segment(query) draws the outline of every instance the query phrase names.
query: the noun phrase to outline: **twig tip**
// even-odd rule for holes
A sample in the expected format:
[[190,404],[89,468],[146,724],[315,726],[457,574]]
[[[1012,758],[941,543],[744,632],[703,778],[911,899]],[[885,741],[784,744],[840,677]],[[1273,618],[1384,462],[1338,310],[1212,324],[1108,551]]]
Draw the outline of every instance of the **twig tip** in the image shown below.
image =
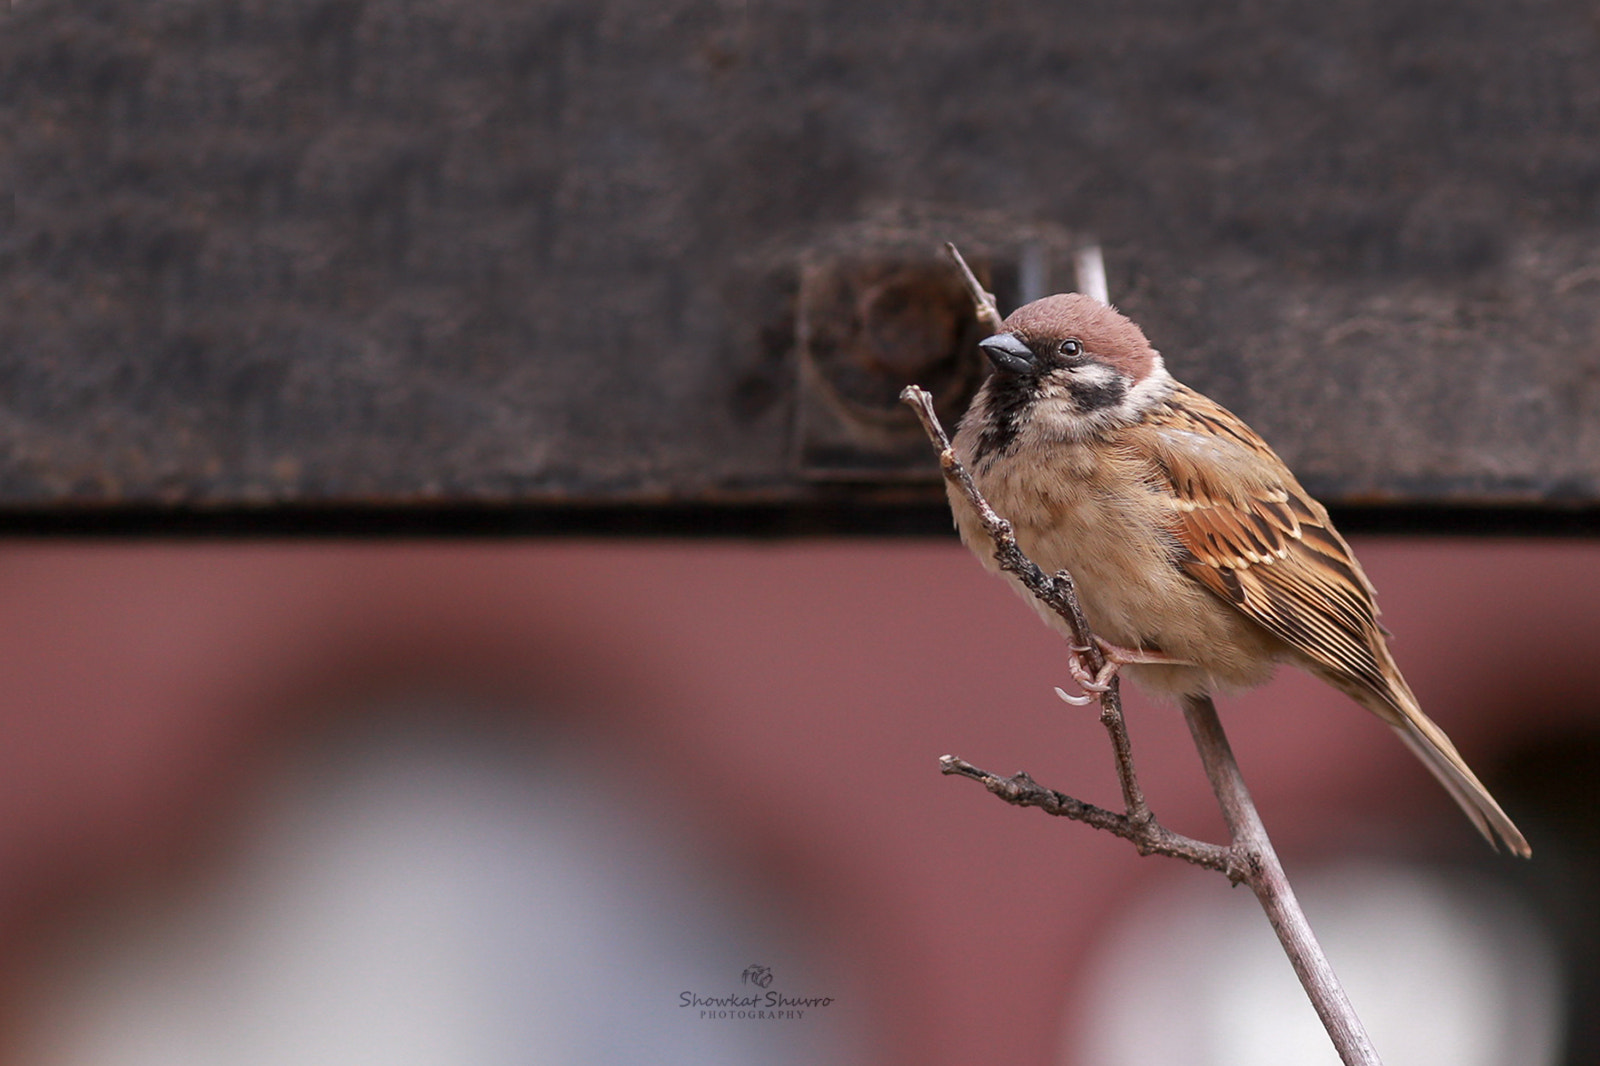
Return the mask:
[[994,296],[985,289],[953,242],[946,241],[944,246],[947,253],[952,258],[973,301],[977,318],[993,332],[999,332],[1003,324],[1004,317],[999,311]]

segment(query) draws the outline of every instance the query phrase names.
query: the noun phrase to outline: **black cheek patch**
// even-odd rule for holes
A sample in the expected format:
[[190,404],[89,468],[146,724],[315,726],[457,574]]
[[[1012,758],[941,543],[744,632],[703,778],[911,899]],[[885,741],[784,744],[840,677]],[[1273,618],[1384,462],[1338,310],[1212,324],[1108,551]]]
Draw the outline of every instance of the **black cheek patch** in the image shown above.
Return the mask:
[[1125,400],[1128,392],[1128,384],[1125,378],[1118,376],[1109,381],[1091,384],[1068,381],[1067,388],[1078,410],[1085,413],[1119,405]]

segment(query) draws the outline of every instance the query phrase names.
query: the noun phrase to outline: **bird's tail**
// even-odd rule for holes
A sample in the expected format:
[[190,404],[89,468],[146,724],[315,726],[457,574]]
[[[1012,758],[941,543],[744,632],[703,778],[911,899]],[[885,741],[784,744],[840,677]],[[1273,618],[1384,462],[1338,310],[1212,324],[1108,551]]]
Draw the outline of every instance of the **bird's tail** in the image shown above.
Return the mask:
[[1521,833],[1465,762],[1441,728],[1425,715],[1402,683],[1388,702],[1397,705],[1386,714],[1379,712],[1393,727],[1403,740],[1441,783],[1491,845],[1503,845],[1514,854],[1527,859],[1531,854],[1531,848]]

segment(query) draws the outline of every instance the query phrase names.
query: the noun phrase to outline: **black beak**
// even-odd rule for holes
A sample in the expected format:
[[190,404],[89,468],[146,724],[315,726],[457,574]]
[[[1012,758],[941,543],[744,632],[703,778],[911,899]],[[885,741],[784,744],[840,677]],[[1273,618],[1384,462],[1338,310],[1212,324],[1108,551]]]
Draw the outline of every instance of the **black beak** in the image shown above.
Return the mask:
[[1017,375],[1029,372],[1036,366],[1037,360],[1033,352],[1012,333],[999,333],[982,340],[979,344],[997,371]]

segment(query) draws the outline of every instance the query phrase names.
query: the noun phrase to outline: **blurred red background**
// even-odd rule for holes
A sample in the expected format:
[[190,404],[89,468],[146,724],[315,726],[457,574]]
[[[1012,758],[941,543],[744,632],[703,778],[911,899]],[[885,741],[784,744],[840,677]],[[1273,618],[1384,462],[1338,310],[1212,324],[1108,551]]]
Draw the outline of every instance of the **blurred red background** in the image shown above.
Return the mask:
[[[1139,857],[1127,845],[1081,826],[1005,806],[971,782],[939,776],[937,758],[948,751],[999,773],[1025,769],[1047,785],[1108,805],[1117,797],[1106,744],[1092,710],[1064,706],[1051,691],[1068,680],[1058,639],[954,542],[538,542],[518,543],[10,543],[0,556],[0,698],[6,725],[0,788],[0,911],[12,1062],[26,1060],[36,1017],[62,991],[52,975],[103,913],[132,899],[180,898],[250,832],[252,804],[308,752],[386,730],[395,708],[422,692],[463,708],[457,727],[518,749],[568,752],[611,819],[642,811],[690,844],[696,870],[780,910],[830,977],[853,1059],[896,1064],[1072,1061],[1074,1003],[1094,979],[1091,961],[1107,926],[1149,885],[1177,880],[1201,892],[1214,876]],[[1593,731],[1600,706],[1594,635],[1600,628],[1600,543],[1358,538],[1354,544],[1377,587],[1398,658],[1420,699],[1492,786],[1518,751]],[[1342,855],[1399,855],[1469,863],[1494,862],[1464,818],[1385,727],[1329,688],[1288,670],[1266,689],[1220,702],[1247,779],[1290,869]],[[1221,826],[1177,710],[1131,695],[1128,708],[1136,754],[1155,812],[1172,828],[1217,839]],[[641,1000],[675,999],[671,987],[628,989]],[[1541,862],[1538,817],[1523,825]]]

